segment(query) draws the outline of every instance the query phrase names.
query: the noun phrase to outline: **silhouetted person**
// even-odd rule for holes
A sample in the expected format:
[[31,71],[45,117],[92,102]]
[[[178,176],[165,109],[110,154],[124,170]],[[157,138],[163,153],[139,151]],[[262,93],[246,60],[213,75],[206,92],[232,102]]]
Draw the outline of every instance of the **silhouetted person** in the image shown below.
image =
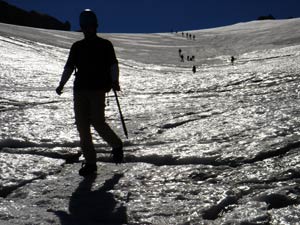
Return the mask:
[[196,74],[196,66],[193,66],[192,70],[194,74],[195,72]]
[[193,40],[195,40],[195,35],[193,35]]
[[182,54],[180,55],[181,61],[182,62],[184,62],[184,55]]
[[233,56],[231,56],[231,64],[234,65],[234,61],[237,59]]
[[74,70],[76,71],[74,85],[74,107],[76,124],[79,134],[81,147],[85,160],[85,162],[79,172],[81,176],[93,174],[97,171],[96,158],[96,154],[92,140],[91,131],[91,124],[99,134],[112,148],[113,159],[115,163],[121,163],[123,160],[123,144],[121,140],[109,126],[105,121],[105,94],[112,88],[117,91],[120,91],[119,80],[119,72],[118,61],[115,54],[114,48],[110,41],[101,38],[96,35],[98,24],[96,15],[90,10],[84,10],[80,15],[80,26],[84,35],[84,39],[77,42],[72,45],[61,79],[60,83],[56,90],[57,94],[61,96],[64,85],[66,84]]

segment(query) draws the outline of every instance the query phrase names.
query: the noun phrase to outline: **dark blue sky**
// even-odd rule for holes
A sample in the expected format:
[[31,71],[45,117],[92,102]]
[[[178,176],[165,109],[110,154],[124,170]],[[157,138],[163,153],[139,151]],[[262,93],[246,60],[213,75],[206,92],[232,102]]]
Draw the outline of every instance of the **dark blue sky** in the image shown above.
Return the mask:
[[51,15],[62,21],[70,20],[73,30],[79,29],[78,22],[78,16],[83,9],[89,8],[96,12],[99,20],[99,32],[122,32],[133,33],[164,32],[168,32],[172,29],[180,31],[215,27],[254,20],[259,16],[272,14],[275,18],[282,19],[293,17],[300,17],[300,0],[4,0],[7,2],[29,11],[34,10]]

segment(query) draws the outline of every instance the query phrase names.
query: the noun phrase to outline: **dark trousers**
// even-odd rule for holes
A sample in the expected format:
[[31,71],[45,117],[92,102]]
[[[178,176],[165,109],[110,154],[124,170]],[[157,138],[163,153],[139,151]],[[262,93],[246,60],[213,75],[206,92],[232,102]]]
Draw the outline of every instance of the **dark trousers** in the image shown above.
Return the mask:
[[76,125],[79,133],[80,139],[80,143],[83,154],[87,163],[92,164],[96,163],[96,154],[93,143],[92,139],[91,130],[91,124],[98,133],[112,148],[116,148],[122,146],[122,141],[116,134],[105,121],[105,91],[83,91],[74,91],[74,106]]

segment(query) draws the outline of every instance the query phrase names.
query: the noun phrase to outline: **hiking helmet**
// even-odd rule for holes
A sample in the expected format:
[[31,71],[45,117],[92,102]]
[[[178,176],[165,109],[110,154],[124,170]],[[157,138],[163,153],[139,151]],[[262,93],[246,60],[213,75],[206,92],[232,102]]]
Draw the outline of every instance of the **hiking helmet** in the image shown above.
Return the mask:
[[89,9],[85,9],[85,10],[81,12],[79,19],[79,22],[81,27],[88,26],[93,26],[97,27],[98,26],[98,22],[96,14],[91,10]]

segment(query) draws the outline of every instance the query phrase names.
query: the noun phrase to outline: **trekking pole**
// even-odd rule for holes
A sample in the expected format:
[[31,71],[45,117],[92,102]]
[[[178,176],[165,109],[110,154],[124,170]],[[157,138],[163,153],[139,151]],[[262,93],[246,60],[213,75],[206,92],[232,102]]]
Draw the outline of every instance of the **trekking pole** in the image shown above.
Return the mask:
[[128,140],[128,134],[126,126],[123,115],[121,109],[118,98],[116,90],[113,89],[113,90],[116,100],[119,112],[122,124],[124,132],[125,135]]

